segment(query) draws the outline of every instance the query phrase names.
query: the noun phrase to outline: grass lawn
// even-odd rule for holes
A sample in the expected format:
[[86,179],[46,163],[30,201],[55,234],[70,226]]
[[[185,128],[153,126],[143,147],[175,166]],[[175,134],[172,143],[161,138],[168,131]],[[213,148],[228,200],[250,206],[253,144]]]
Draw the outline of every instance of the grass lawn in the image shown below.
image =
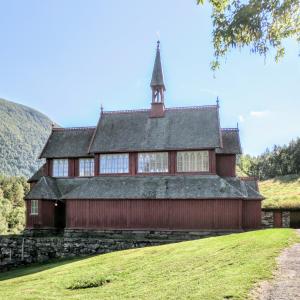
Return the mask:
[[287,175],[289,176],[284,176],[264,181],[259,182],[259,186],[261,194],[267,198],[262,203],[263,208],[300,208],[300,176],[294,175]]
[[143,299],[246,299],[250,290],[257,281],[270,278],[275,266],[275,259],[282,249],[294,243],[298,238],[294,230],[290,229],[268,229],[219,237],[146,248],[121,251],[73,261],[66,261],[28,267],[0,274],[0,299]]

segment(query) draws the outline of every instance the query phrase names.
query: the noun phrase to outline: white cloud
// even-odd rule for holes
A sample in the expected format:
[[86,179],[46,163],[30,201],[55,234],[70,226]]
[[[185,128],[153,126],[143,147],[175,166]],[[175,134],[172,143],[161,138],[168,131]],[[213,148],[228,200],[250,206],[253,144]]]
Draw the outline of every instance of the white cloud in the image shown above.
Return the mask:
[[245,119],[243,115],[239,115],[239,117],[238,118],[241,123],[245,121]]
[[264,117],[270,114],[270,112],[266,110],[264,111],[252,111],[250,112],[250,116],[253,117],[259,118]]

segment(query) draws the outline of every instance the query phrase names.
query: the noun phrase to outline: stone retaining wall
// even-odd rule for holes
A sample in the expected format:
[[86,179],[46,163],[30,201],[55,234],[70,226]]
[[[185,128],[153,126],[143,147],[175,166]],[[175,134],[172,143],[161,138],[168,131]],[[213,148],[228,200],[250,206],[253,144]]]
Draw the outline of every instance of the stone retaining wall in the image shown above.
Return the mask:
[[262,211],[262,226],[265,228],[273,228],[274,224],[274,216],[273,211]]
[[149,246],[159,245],[187,240],[197,239],[212,236],[222,235],[231,233],[234,231],[218,231],[186,232],[182,231],[178,232],[170,231],[141,231],[119,230],[109,231],[65,230],[64,235],[52,236],[46,236],[48,231],[42,230],[26,230],[23,235],[0,236],[0,272],[6,271],[17,266],[29,264],[37,262],[44,262],[51,259],[66,258],[105,253],[120,250]]
[[[267,210],[262,210],[262,227],[265,228],[273,228],[274,226],[274,212],[278,210],[269,210],[265,209]],[[282,227],[285,228],[289,228],[290,226],[290,212],[288,211],[280,211],[282,220]]]

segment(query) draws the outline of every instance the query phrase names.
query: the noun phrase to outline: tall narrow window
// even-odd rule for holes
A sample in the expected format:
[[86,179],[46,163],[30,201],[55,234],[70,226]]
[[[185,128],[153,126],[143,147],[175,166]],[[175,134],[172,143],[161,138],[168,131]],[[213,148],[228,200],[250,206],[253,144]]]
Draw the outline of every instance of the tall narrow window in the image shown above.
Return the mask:
[[82,158],[84,159],[79,159],[79,176],[94,176],[94,159],[92,158]]
[[31,207],[30,214],[33,215],[38,215],[38,200],[31,200]]
[[208,172],[209,170],[209,152],[207,151],[181,151],[177,152],[177,171],[180,172]]
[[129,173],[129,156],[128,152],[123,154],[108,154],[100,155],[100,173],[102,174],[123,173]]
[[152,153],[139,153],[138,156],[138,172],[141,173],[159,173],[168,172],[168,153],[166,152],[154,152]]
[[56,177],[67,177],[68,175],[68,159],[54,159],[53,162],[53,176]]

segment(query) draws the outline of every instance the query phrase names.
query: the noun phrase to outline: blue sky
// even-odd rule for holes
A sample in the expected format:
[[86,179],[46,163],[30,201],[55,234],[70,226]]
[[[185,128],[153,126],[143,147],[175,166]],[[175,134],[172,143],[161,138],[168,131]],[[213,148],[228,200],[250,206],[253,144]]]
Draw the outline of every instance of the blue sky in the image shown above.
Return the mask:
[[161,39],[161,53],[167,91],[165,101],[167,107],[214,104],[218,95],[221,102],[221,122],[223,127],[235,127],[239,121],[242,144],[245,153],[256,155],[275,144],[283,144],[300,135],[300,121],[299,117],[300,105],[300,68],[299,47],[295,41],[286,41],[287,55],[280,63],[275,64],[272,57],[267,59],[251,54],[248,49],[232,51],[214,77],[210,67],[210,62],[213,58],[210,11],[210,6],[197,6],[194,0],[185,1],[179,0],[132,0],[122,1],[80,0],[8,1],[0,0],[0,36],[1,40],[0,53],[0,97],[30,106],[44,113],[61,126],[78,126],[95,125],[98,119],[101,104],[108,110],[148,108],[151,100],[150,82],[157,38]]

